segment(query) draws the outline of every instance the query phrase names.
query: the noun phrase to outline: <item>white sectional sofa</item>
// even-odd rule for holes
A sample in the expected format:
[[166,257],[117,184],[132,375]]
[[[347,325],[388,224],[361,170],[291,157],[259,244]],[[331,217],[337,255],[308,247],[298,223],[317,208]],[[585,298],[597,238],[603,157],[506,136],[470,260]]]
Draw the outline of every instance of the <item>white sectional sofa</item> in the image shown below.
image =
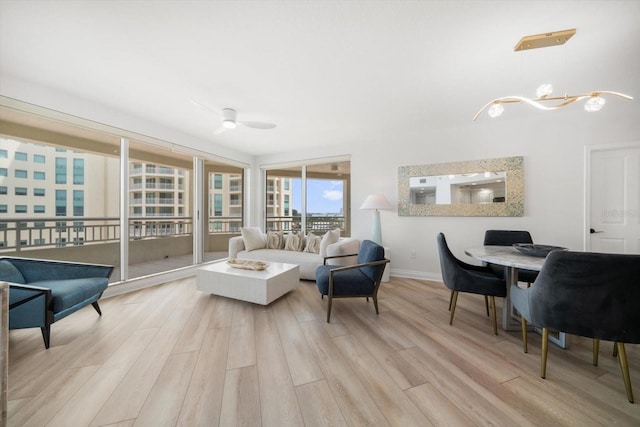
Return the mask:
[[[328,244],[324,252],[316,253],[278,249],[271,249],[263,248],[250,250],[246,250],[244,241],[242,236],[236,236],[229,239],[229,260],[234,258],[289,263],[299,265],[300,279],[307,280],[315,280],[315,273],[316,269],[319,265],[323,265],[325,256],[333,256],[340,255],[357,254],[360,246],[360,241],[356,239],[341,237],[336,243]],[[354,256],[327,260],[327,264],[342,265],[350,265],[356,263],[356,257]],[[263,235],[266,240],[266,233]]]

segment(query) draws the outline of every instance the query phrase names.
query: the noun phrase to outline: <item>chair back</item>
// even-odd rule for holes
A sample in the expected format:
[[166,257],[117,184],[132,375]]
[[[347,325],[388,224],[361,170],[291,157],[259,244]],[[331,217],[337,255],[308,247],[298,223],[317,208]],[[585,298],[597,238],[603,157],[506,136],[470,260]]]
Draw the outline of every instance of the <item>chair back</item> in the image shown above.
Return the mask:
[[451,290],[455,290],[455,280],[457,273],[460,268],[457,259],[449,249],[445,237],[443,233],[439,233],[437,236],[437,242],[442,275],[444,284]]
[[[358,264],[380,261],[385,259],[384,248],[373,241],[368,240],[364,240],[361,244],[357,259]],[[360,270],[373,282],[378,281],[382,276],[385,265],[380,265],[378,266],[362,267]]]
[[485,246],[493,245],[504,246],[510,246],[516,243],[533,243],[532,237],[528,231],[512,230],[488,230],[485,232],[484,243]]
[[640,255],[632,255],[558,251],[553,251],[548,255],[543,267],[529,292],[530,319],[532,324],[580,336],[627,343],[640,343],[640,310],[637,305],[640,300]]

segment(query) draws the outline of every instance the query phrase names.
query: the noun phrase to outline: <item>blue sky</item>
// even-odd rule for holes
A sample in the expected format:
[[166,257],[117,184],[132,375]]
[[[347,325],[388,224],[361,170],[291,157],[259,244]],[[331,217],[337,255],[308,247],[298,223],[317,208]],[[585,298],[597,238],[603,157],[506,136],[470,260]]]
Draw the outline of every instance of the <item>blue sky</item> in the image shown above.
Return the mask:
[[[321,180],[307,179],[307,213],[340,213],[343,206],[343,181],[338,181]],[[299,212],[301,211],[301,179],[292,179],[292,188],[293,192],[292,199],[292,207]]]

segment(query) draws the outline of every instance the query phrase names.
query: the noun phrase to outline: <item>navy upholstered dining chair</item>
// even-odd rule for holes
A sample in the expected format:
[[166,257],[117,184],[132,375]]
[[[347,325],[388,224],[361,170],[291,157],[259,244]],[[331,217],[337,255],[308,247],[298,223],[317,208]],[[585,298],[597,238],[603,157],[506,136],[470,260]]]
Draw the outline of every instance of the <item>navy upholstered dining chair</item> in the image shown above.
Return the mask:
[[[528,231],[520,230],[486,230],[484,238],[484,246],[511,246],[518,243],[534,243],[531,235]],[[528,270],[518,269],[518,281],[526,282],[530,284],[534,282],[539,272]],[[506,277],[505,271],[505,267],[492,264],[488,265],[495,273],[501,277]]]
[[[368,301],[369,296],[373,299],[376,315],[379,311],[377,296],[385,266],[391,261],[385,258],[384,248],[373,241],[363,240],[357,255],[357,264],[343,267],[334,265],[321,265],[316,268],[316,284],[322,298],[328,295],[327,312],[327,324],[330,321],[333,298],[365,297]],[[331,257],[326,257],[325,261]]]
[[625,343],[640,344],[640,311],[637,306],[640,299],[640,255],[630,255],[559,251],[553,251],[548,256],[536,280],[531,287],[524,289],[511,285],[510,296],[513,305],[522,316],[522,329],[524,350],[527,351],[527,322],[543,328],[541,364],[541,377],[545,379],[548,347],[548,333],[549,329],[594,339],[594,356],[599,340],[614,341],[619,362],[622,372],[628,400],[633,403],[633,397],[625,348]]
[[476,266],[465,263],[456,258],[450,250],[447,244],[446,239],[443,233],[439,233],[437,237],[437,242],[444,285],[451,290],[451,296],[449,308],[450,312],[450,318],[449,323],[452,324],[459,292],[473,293],[485,296],[485,304],[486,306],[489,298],[491,302],[491,313],[493,324],[494,334],[497,335],[497,320],[495,302],[495,297],[506,297],[507,292],[505,279],[498,277],[488,266]]

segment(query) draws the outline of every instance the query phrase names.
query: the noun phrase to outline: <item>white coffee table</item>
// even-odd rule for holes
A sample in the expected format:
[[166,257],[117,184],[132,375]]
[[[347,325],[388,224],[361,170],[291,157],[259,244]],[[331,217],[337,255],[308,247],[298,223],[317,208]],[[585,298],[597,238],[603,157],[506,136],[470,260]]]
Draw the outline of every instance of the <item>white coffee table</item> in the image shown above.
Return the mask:
[[232,267],[223,261],[199,268],[196,275],[197,288],[204,292],[259,304],[266,305],[295,288],[299,282],[299,265],[275,262],[268,262],[269,266],[264,270],[260,271],[246,270]]

